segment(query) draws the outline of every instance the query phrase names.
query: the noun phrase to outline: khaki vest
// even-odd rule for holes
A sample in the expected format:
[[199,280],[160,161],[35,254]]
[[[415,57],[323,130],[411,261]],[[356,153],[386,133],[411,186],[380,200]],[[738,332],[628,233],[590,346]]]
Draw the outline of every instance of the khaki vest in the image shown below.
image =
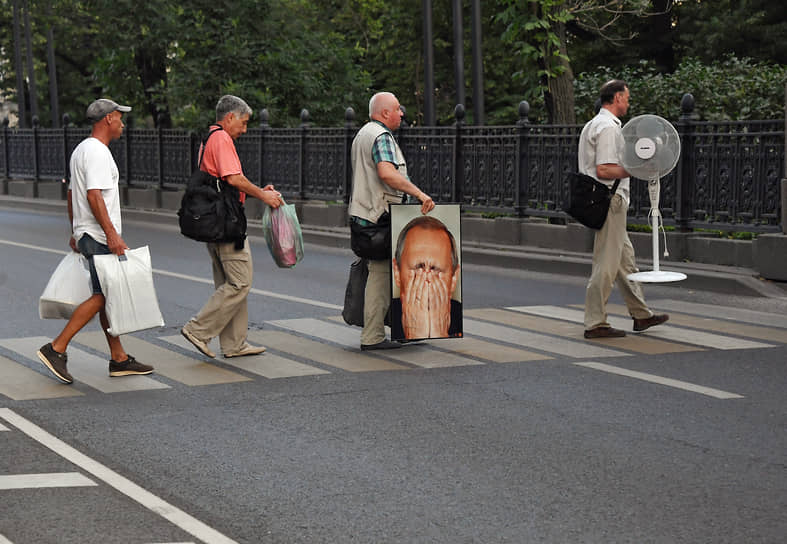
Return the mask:
[[[372,150],[375,140],[385,132],[391,133],[387,128],[376,122],[369,122],[360,129],[353,141],[351,151],[351,161],[353,173],[353,183],[352,194],[349,209],[349,215],[358,217],[376,223],[379,218],[388,208],[388,203],[401,203],[403,193],[392,188],[380,180],[372,155]],[[405,160],[401,150],[394,139],[397,170],[407,179],[407,170]]]

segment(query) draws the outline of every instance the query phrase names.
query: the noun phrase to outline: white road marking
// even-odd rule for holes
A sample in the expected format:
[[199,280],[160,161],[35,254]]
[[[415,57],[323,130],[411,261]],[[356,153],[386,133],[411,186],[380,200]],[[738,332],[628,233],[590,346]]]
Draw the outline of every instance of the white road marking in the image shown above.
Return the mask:
[[2,424],[0,422],[0,432],[3,431],[10,431],[10,429]]
[[0,417],[30,437],[54,452],[145,507],[207,544],[238,544],[233,540],[227,537],[112,470],[80,452],[14,412],[7,408],[0,408]]
[[720,399],[735,399],[744,398],[743,396],[733,393],[694,384],[678,380],[663,377],[651,374],[633,371],[601,363],[591,362],[582,362],[573,364],[610,373],[642,380],[649,382],[676,388],[709,396]]
[[[689,344],[723,350],[752,349],[776,347],[774,345],[715,334],[665,324],[647,330],[647,336],[664,340],[681,342]],[[529,306],[507,307],[508,310],[580,323],[584,323],[584,311],[556,306],[542,305],[544,306]],[[632,319],[613,316],[609,316],[608,320],[611,326],[622,329],[630,327]]]
[[0,535],[0,544],[13,544],[11,541],[1,534]]
[[[299,297],[253,288],[249,292],[259,295],[304,304],[325,308],[337,310],[342,310],[343,306],[325,302]],[[161,275],[210,285],[214,285],[213,280],[205,278],[157,269],[153,269],[154,273]],[[36,250],[63,255],[68,251],[50,249],[32,245],[0,239],[0,243]]]
[[99,485],[93,481],[80,473],[74,472],[66,473],[48,473],[28,474],[0,475],[0,490],[43,488],[78,487],[93,486]]

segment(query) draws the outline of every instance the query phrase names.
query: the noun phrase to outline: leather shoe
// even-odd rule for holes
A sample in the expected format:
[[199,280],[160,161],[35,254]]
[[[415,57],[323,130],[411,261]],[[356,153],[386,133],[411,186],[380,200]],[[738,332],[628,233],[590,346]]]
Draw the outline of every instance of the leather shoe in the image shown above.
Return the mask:
[[597,328],[586,330],[584,332],[584,338],[588,339],[601,338],[613,338],[624,337],[626,336],[626,332],[622,330],[611,327],[597,327]]
[[634,318],[633,331],[643,331],[653,326],[662,324],[667,321],[669,318],[668,314],[654,314],[648,318],[639,319]]
[[400,343],[387,340],[382,341],[374,344],[361,344],[361,351],[373,350],[392,349],[400,348],[403,346]]
[[189,331],[187,329],[185,325],[181,330],[181,334],[197,349],[206,356],[211,358],[215,358],[215,353],[209,348],[207,343],[201,340]]
[[228,353],[224,353],[224,357],[227,358],[256,355],[260,354],[266,351],[266,348],[262,346],[253,346],[247,343],[246,343],[237,351]]

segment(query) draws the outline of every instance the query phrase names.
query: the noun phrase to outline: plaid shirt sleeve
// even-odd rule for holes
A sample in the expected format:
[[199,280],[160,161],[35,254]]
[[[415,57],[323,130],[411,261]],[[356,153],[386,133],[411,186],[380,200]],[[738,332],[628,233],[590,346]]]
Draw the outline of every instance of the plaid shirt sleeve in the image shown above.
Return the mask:
[[375,164],[382,162],[389,162],[397,166],[394,141],[392,136],[388,133],[384,131],[375,141],[372,150],[372,157]]

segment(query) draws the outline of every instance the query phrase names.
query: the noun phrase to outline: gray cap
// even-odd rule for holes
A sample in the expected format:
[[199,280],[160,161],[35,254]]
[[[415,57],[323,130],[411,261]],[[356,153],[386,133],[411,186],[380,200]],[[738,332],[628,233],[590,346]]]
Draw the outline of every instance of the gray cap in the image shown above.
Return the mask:
[[131,111],[131,107],[117,104],[117,103],[111,100],[102,98],[96,100],[89,105],[86,111],[86,117],[90,122],[95,123],[104,118],[105,116],[114,111],[118,111],[126,113]]

